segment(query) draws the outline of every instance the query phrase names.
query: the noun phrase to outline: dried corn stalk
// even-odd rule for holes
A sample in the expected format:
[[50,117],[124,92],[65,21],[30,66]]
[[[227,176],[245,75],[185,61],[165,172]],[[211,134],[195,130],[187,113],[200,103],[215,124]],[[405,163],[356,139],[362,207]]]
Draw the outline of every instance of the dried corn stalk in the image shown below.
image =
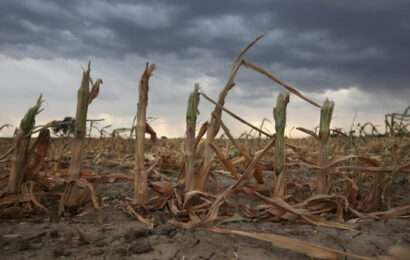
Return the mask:
[[[261,128],[259,128],[251,124],[250,123],[234,113],[225,107],[222,106],[203,92],[201,90],[200,95],[202,96],[211,103],[221,108],[221,110],[225,112],[229,115],[243,124],[249,127],[257,132],[261,135],[263,135],[269,138],[273,137],[272,136],[272,135],[268,133]],[[215,115],[213,113],[212,116],[216,119]]]
[[205,142],[205,149],[203,155],[203,163],[199,173],[199,178],[196,189],[203,191],[205,187],[209,172],[211,168],[212,163],[214,154],[212,149],[210,145],[214,140],[219,130],[220,124],[219,126],[218,120],[213,117],[220,118],[222,113],[222,108],[225,102],[225,99],[229,91],[234,87],[235,83],[235,79],[236,75],[243,63],[243,57],[248,50],[257,43],[260,39],[264,37],[264,34],[262,34],[245,47],[240,53],[234,62],[229,76],[227,82],[222,90],[219,95],[218,100],[211,117],[208,128],[207,135]]
[[319,167],[321,167],[318,180],[318,190],[319,194],[326,194],[329,192],[331,183],[330,177],[327,172],[327,170],[323,167],[328,164],[329,160],[329,152],[328,141],[330,134],[330,127],[334,106],[334,102],[326,99],[321,109],[320,124],[319,132],[320,150]]
[[196,84],[194,89],[190,96],[188,101],[188,105],[186,115],[186,127],[185,150],[185,189],[187,192],[195,190],[195,182],[197,178],[194,167],[195,159],[195,153],[196,155],[195,147],[196,139],[195,141],[196,128],[196,124],[198,112],[198,107],[200,99],[199,92],[199,86],[200,85]]
[[277,177],[275,185],[273,192],[273,196],[283,197],[285,192],[284,187],[284,179],[286,174],[286,170],[285,143],[285,135],[284,135],[286,124],[286,109],[289,102],[289,93],[285,92],[280,94],[277,99],[277,104],[273,111],[274,119],[275,121],[276,139],[274,151],[274,170]]
[[49,149],[50,143],[50,132],[47,128],[43,128],[42,130],[41,128],[39,135],[30,152],[31,157],[28,162],[27,168],[26,175],[32,177],[30,178],[35,178],[36,176],[43,166]]
[[155,64],[149,64],[147,63],[144,71],[141,77],[139,84],[139,96],[137,116],[136,133],[136,143],[135,164],[134,187],[134,204],[140,205],[144,205],[147,199],[147,190],[148,186],[147,181],[147,174],[144,167],[144,143],[146,127],[146,115],[148,100],[149,80],[155,68]]
[[283,82],[275,77],[270,73],[261,67],[246,60],[244,60],[243,63],[245,67],[251,69],[264,75],[290,92],[309,103],[314,106],[320,108],[320,107],[321,106],[311,99],[305,96],[299,91],[295,88]]
[[[222,120],[218,120],[224,132],[233,145],[240,153],[243,157],[244,163],[245,161],[246,167],[251,162],[252,158],[250,153],[245,146],[239,144],[239,143],[232,135]],[[256,165],[253,175],[258,183],[262,184],[264,183],[262,171],[258,165]],[[235,171],[229,171],[234,174],[233,175],[234,177],[238,175],[233,172]],[[260,132],[258,132],[262,134],[264,133]],[[228,162],[231,163],[231,161]]]
[[34,127],[35,123],[35,117],[42,111],[41,106],[43,102],[41,94],[35,105],[28,110],[23,118],[20,123],[20,126],[15,136],[14,153],[12,161],[12,166],[11,173],[9,177],[8,188],[8,193],[19,193],[21,189],[21,185],[24,179],[28,161],[29,159],[29,149],[31,137],[31,133]]
[[375,258],[370,257],[362,256],[318,245],[280,235],[265,233],[226,229],[214,227],[215,228],[208,228],[209,231],[217,233],[226,234],[236,235],[255,239],[270,242],[274,246],[280,248],[289,250],[303,254],[312,258],[320,259],[335,260],[340,259],[343,257],[348,257],[352,259],[365,260],[370,260]]
[[90,75],[90,63],[89,61],[87,70],[83,71],[83,74],[80,87],[77,93],[77,107],[76,112],[75,127],[74,140],[72,146],[72,153],[69,171],[70,176],[76,179],[80,178],[81,170],[81,162],[83,146],[83,142],[86,135],[86,125],[87,119],[88,107],[92,102],[98,95],[100,86],[103,83],[101,79],[98,79],[93,85],[90,92],[90,84],[92,81]]

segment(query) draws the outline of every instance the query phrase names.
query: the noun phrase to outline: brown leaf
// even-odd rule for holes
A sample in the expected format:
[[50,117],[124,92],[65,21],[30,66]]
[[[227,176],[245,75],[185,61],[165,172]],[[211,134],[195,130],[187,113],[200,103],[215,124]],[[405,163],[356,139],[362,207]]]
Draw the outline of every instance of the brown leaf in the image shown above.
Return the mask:
[[102,79],[97,79],[97,80],[93,85],[89,95],[88,104],[89,106],[95,98],[99,95],[100,87],[101,83],[102,85],[103,83]]
[[127,209],[129,213],[133,216],[137,218],[137,220],[146,225],[149,229],[153,229],[154,228],[154,224],[152,219],[149,219],[136,212],[132,206],[128,204],[126,209]]
[[369,257],[361,256],[318,245],[291,238],[284,236],[272,234],[251,232],[218,228],[214,228],[208,228],[207,230],[212,232],[224,234],[230,234],[242,236],[255,239],[264,241],[271,242],[273,246],[297,252],[314,258],[321,259],[332,259],[336,260],[343,256],[347,256],[353,259],[366,260],[370,260],[374,258]]

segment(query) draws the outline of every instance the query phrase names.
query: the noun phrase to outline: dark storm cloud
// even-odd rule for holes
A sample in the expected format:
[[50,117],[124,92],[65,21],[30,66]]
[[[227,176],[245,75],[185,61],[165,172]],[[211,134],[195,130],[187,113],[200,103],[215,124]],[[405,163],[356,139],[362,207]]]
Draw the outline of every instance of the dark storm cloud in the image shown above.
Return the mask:
[[[210,53],[229,62],[244,45],[259,33],[270,30],[270,34],[248,55],[252,60],[268,68],[276,74],[306,90],[313,91],[355,85],[362,89],[378,91],[386,88],[397,91],[407,88],[410,81],[410,26],[410,1],[384,1],[380,0],[332,1],[311,0],[299,1],[176,1],[42,1],[36,0],[26,1],[2,0],[0,4],[0,53],[14,57],[52,58],[56,57],[81,58],[97,57],[119,59],[127,55],[136,55],[147,57],[153,54],[173,54],[182,59],[201,59],[201,53]],[[267,81],[258,76],[241,77],[243,87],[259,89],[251,96],[265,95],[266,89],[270,87]],[[223,79],[223,72],[213,69],[214,64],[210,63],[204,72]]]

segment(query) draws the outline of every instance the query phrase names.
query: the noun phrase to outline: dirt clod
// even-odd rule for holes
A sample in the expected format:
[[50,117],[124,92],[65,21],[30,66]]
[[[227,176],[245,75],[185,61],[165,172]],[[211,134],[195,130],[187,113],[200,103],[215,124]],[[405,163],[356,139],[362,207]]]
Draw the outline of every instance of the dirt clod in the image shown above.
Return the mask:
[[177,230],[175,226],[169,224],[165,224],[158,227],[157,228],[155,231],[155,233],[159,235],[163,235],[171,238],[175,236],[178,231]]
[[146,237],[152,234],[152,231],[148,229],[143,228],[139,228],[137,229],[133,229],[128,231],[124,236],[125,241],[129,243],[137,239]]
[[66,257],[71,255],[71,252],[70,252],[66,249],[62,247],[58,247],[53,250],[53,256],[56,257],[61,257],[65,256]]
[[144,239],[141,239],[136,241],[130,246],[130,250],[129,251],[133,254],[142,254],[147,253],[151,251],[153,251],[153,249],[149,241]]

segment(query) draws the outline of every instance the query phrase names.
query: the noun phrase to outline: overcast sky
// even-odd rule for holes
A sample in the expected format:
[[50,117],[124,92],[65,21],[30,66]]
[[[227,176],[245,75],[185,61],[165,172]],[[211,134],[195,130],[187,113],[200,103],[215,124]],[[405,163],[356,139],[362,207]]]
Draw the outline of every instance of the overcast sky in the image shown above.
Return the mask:
[[[0,0],[0,124],[9,123],[16,125],[28,107],[34,103],[41,92],[46,100],[45,110],[38,118],[39,123],[74,115],[77,89],[80,83],[82,67],[92,60],[92,78],[102,78],[104,82],[99,97],[89,108],[89,118],[104,118],[115,127],[129,127],[136,109],[137,83],[147,60],[158,65],[151,82],[148,115],[155,118],[152,123],[159,135],[183,136],[186,104],[189,93],[197,81],[204,92],[215,98],[223,87],[233,60],[241,48],[262,32],[269,32],[247,55],[248,59],[262,66],[284,81],[294,86],[321,104],[327,96],[336,102],[333,127],[349,128],[355,114],[359,122],[372,121],[382,125],[385,112],[401,112],[410,102],[410,0],[347,0],[343,1],[315,0],[274,0],[140,1],[92,1]],[[226,106],[256,125],[265,117],[272,121],[272,110],[280,88],[261,75],[242,68],[236,81],[237,85],[228,96]],[[318,124],[319,110],[293,96],[288,106],[288,133],[297,137],[296,131],[289,131],[296,126],[312,128]],[[201,122],[208,119],[212,106],[203,99],[200,104]],[[225,116],[234,133],[238,134],[247,129]]]

